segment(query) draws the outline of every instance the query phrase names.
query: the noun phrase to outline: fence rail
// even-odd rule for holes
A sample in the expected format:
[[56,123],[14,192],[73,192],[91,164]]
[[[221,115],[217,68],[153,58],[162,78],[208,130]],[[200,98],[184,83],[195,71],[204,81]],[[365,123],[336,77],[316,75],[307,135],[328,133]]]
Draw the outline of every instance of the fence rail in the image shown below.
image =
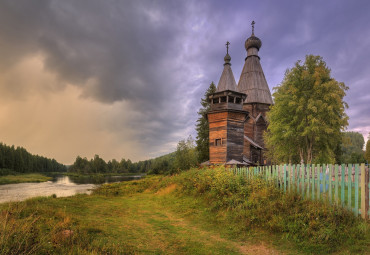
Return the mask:
[[265,166],[242,168],[229,168],[234,174],[251,178],[258,176],[265,179],[269,182],[276,184],[279,188],[285,192],[290,191],[295,191],[300,193],[305,197],[314,200],[314,199],[326,201],[329,203],[343,206],[354,212],[356,216],[361,215],[362,218],[369,219],[370,215],[369,206],[370,187],[369,180],[369,167],[364,164],[332,165],[333,164],[314,165],[316,164],[308,165],[284,165]]

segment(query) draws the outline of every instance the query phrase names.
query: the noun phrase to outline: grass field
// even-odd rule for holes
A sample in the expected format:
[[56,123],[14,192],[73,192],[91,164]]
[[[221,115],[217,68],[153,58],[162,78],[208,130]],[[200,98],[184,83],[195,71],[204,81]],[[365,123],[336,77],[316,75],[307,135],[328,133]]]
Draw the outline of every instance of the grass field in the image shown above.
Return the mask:
[[223,170],[194,170],[172,177],[155,176],[136,181],[104,185],[91,195],[80,195],[64,198],[36,198],[23,202],[0,205],[0,254],[32,253],[37,254],[332,254],[367,254],[370,244],[369,225],[353,217],[351,213],[339,208],[335,210],[321,203],[302,200],[296,195],[284,194],[259,180],[247,183],[243,179],[227,174]]
[[32,182],[43,182],[53,179],[50,177],[48,177],[44,175],[36,173],[30,173],[32,174],[28,174],[10,175],[0,176],[0,185],[5,184],[21,183]]

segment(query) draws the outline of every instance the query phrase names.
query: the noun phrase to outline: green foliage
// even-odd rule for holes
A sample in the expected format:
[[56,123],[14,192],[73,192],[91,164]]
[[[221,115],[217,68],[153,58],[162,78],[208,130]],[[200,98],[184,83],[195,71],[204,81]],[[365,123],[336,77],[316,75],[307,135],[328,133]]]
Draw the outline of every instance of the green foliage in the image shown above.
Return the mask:
[[268,114],[269,125],[265,138],[266,145],[269,150],[269,157],[275,163],[289,162],[294,163],[300,163],[301,160],[305,163],[334,163],[335,151],[342,140],[342,132],[348,124],[348,118],[344,110],[349,106],[343,101],[347,88],[344,83],[339,82],[330,76],[330,70],[320,56],[307,55],[304,64],[298,61],[293,68],[286,71],[282,84],[274,89],[274,104]]
[[208,100],[208,97],[215,92],[216,92],[216,87],[213,82],[212,82],[201,100],[201,106],[202,106],[198,112],[199,117],[197,121],[196,128],[197,133],[196,142],[196,149],[198,153],[198,160],[199,162],[203,162],[209,160],[209,125],[207,117],[207,114],[210,108],[210,104]]
[[365,153],[364,157],[367,162],[370,162],[370,132],[369,135],[367,139],[368,139],[366,143],[366,146]]
[[186,170],[190,169],[191,167],[195,167],[197,164],[197,152],[195,146],[194,139],[190,136],[185,140],[183,140],[179,141],[175,155],[175,160],[174,164],[175,168],[175,171]]
[[342,154],[340,163],[365,163],[363,148],[365,142],[363,137],[361,133],[355,132],[344,132],[343,139],[343,141],[341,147]]
[[57,162],[55,159],[51,159],[37,155],[34,155],[28,152],[25,148],[21,147],[8,146],[0,142],[0,175],[5,175],[9,173],[9,170],[20,173],[45,172],[62,172],[66,171],[66,166]]
[[286,238],[295,242],[300,248],[310,253],[333,252],[344,244],[353,245],[354,240],[360,241],[370,229],[365,225],[349,211],[341,207],[336,207],[320,201],[313,201],[302,198],[300,194],[283,192],[261,178],[247,179],[234,175],[222,168],[202,170],[196,169],[183,173],[174,183],[180,184],[179,194],[185,194],[203,197],[211,209],[221,214],[225,214],[240,226],[243,231],[255,228],[266,230],[272,233],[281,234]]

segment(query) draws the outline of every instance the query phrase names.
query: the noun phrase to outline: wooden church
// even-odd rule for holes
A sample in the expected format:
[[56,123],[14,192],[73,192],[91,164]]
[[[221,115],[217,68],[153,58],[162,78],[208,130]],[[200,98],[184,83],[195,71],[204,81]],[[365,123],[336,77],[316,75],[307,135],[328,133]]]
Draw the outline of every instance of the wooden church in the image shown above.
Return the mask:
[[254,20],[252,23],[252,35],[245,41],[245,48],[247,52],[245,63],[237,85],[231,67],[231,58],[228,52],[229,41],[227,44],[227,53],[224,59],[224,68],[219,81],[216,92],[209,97],[211,105],[208,115],[209,129],[209,147],[210,157],[209,164],[244,165],[263,165],[267,163],[264,154],[264,148],[263,133],[267,128],[266,113],[273,103],[270,91],[261,66],[258,53],[262,45],[261,40],[254,35]]

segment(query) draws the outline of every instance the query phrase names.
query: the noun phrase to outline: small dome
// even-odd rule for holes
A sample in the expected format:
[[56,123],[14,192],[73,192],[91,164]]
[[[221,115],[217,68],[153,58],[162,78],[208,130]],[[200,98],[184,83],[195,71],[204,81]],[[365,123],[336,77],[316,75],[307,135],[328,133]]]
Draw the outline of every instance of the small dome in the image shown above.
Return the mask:
[[225,64],[228,63],[230,63],[231,59],[230,54],[229,56],[228,52],[224,58]]
[[252,36],[247,39],[245,43],[245,49],[248,50],[249,48],[254,47],[258,49],[259,50],[261,48],[262,44],[261,40],[257,37],[252,34]]

